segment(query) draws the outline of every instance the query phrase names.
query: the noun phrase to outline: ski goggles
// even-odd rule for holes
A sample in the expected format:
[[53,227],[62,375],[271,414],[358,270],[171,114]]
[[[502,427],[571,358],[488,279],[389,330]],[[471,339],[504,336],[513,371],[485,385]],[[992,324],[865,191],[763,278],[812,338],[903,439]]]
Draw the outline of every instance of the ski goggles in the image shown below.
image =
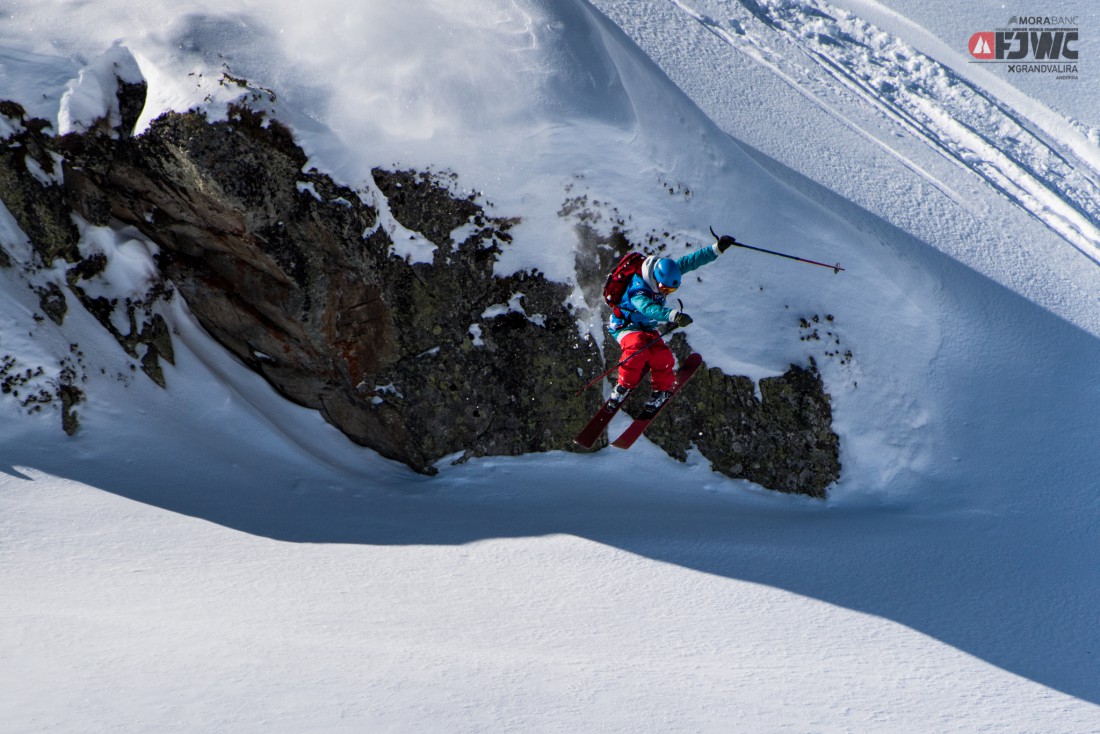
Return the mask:
[[666,296],[672,293],[678,289],[674,286],[669,286],[662,284],[657,284],[657,290],[662,296]]

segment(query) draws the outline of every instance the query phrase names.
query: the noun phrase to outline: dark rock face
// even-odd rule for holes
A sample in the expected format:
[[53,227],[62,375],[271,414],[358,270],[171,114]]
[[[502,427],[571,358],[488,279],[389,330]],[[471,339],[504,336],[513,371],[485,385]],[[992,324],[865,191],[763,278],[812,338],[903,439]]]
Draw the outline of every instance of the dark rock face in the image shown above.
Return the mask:
[[[312,168],[288,129],[242,105],[232,108],[227,120],[212,122],[199,113],[165,114],[138,138],[128,134],[143,107],[145,86],[119,83],[119,130],[100,125],[87,134],[49,137],[44,121],[26,120],[19,106],[0,102],[0,113],[20,121],[17,134],[0,145],[0,196],[24,229],[45,268],[59,258],[69,264],[64,288],[53,282],[35,287],[43,313],[58,325],[65,319],[70,294],[98,319],[149,377],[164,387],[160,362],[174,359],[169,328],[153,306],[179,290],[203,328],[286,397],[319,412],[352,440],[429,474],[440,459],[572,449],[572,436],[600,404],[595,388],[576,399],[572,391],[619,358],[613,344],[602,357],[594,341],[579,336],[576,314],[564,305],[572,290],[533,271],[497,278],[492,269],[518,220],[489,216],[474,197],[452,193],[453,176],[374,168],[372,178],[384,201],[346,187]],[[785,375],[762,382],[759,402],[748,379],[705,368],[646,434],[681,460],[694,444],[720,471],[777,489],[822,496],[840,469],[827,396],[816,370],[793,367]],[[132,225],[159,246],[158,267],[165,280],[140,297],[120,302],[90,295],[106,263],[101,255],[80,256],[73,210],[94,226]],[[591,308],[599,307],[604,274],[631,244],[618,231],[607,237],[581,226],[576,273]],[[412,262],[396,253],[386,217],[435,244],[431,262]],[[75,360],[59,381],[65,431],[75,432],[81,366]],[[64,184],[45,184],[30,172],[29,164],[53,175],[56,156],[64,159]],[[5,363],[6,382],[16,385],[17,365]],[[672,344],[682,358],[689,346],[679,337]],[[12,264],[0,248],[0,267]]]
[[[91,221],[119,221],[136,227],[164,249],[159,264],[208,332],[292,400],[316,410],[352,439],[424,472],[445,455],[513,454],[569,447],[574,428],[595,406],[594,395],[587,402],[562,399],[581,368],[599,357],[593,344],[579,339],[574,321],[563,305],[570,290],[533,272],[502,279],[492,276],[493,264],[515,221],[489,217],[474,200],[455,196],[428,174],[377,169],[372,173],[393,215],[405,228],[422,234],[436,245],[433,263],[410,263],[397,256],[375,208],[363,202],[359,194],[315,171],[303,172],[306,158],[285,127],[239,106],[225,122],[210,122],[198,113],[164,115],[138,138],[120,140],[109,152],[84,140],[67,140],[66,183],[77,210]],[[469,234],[459,243],[450,234],[463,225]],[[517,303],[519,311],[491,307]]]
[[[706,368],[706,363],[676,398],[676,410],[662,414],[646,434],[674,457],[686,460],[686,452],[694,445],[716,470],[733,477],[744,478],[766,487],[824,498],[827,487],[840,476],[839,439],[832,429],[829,397],[815,368],[805,368],[793,365],[782,375],[761,380],[759,386],[761,398],[756,398],[752,381],[745,377],[727,375],[715,368]],[[680,360],[691,350],[681,333],[672,340],[672,347]]]
[[[46,121],[26,118],[24,108],[13,102],[0,102],[0,113],[16,124],[17,131],[0,144],[0,196],[8,209],[31,241],[43,263],[51,263],[58,257],[71,264],[79,259],[77,244],[79,235],[71,217],[72,208],[62,186],[55,184],[45,184],[32,174],[31,167],[35,166],[46,174],[56,175],[55,162],[50,153],[51,139],[43,132],[49,125]],[[5,254],[4,258],[10,265],[10,260]]]

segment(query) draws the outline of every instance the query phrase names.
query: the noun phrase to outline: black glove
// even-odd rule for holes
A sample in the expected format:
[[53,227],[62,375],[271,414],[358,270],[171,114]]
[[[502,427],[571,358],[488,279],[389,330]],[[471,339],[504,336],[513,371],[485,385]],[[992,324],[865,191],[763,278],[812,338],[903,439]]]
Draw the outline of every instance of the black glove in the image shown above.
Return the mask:
[[717,246],[719,253],[723,253],[730,247],[735,245],[736,241],[734,237],[726,235],[724,235],[718,239]]
[[694,319],[685,313],[677,312],[673,319],[673,323],[678,327],[685,327],[692,323]]

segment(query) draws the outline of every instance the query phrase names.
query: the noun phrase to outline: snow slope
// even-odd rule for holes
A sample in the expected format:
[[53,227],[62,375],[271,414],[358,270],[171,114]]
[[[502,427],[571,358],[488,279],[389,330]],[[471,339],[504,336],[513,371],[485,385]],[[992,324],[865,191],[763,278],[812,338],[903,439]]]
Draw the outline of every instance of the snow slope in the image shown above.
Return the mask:
[[[598,4],[634,38],[715,122],[741,142],[838,193],[1075,324],[1096,333],[1097,268],[1082,266],[1077,253],[1096,258],[1096,188],[1100,175],[1100,112],[1089,90],[1087,66],[1078,81],[1054,81],[1050,75],[1007,75],[1002,68],[973,64],[965,45],[973,31],[1000,28],[1009,20],[998,3],[887,3],[864,0],[768,2],[708,0],[674,0],[638,6],[617,0],[598,0]],[[1077,16],[1083,25],[1082,64],[1092,51],[1086,25],[1098,21],[1096,8],[1069,4],[1045,10],[1051,15]],[[1029,95],[1012,84],[1018,80],[1033,93]]]
[[[499,213],[524,217],[500,271],[531,267],[569,280],[575,220],[560,215],[564,202],[584,195],[607,229],[618,216],[635,237],[671,232],[670,253],[706,240],[708,224],[748,242],[844,265],[843,274],[734,250],[683,287],[692,344],[711,364],[758,379],[815,356],[832,397],[845,472],[826,503],[779,495],[713,473],[698,455],[679,465],[644,441],[630,451],[477,460],[425,479],[346,442],[314,414],[286,404],[207,339],[178,300],[164,306],[179,352],[165,391],[126,369],[126,358],[89,315],[73,307],[62,328],[32,318],[38,301],[14,269],[0,271],[0,351],[52,370],[79,340],[88,396],[77,437],[62,436],[56,412],[28,415],[8,396],[0,408],[0,608],[0,729],[14,731],[184,730],[677,731],[1100,731],[1096,458],[1087,437],[1100,409],[1096,307],[1095,137],[1086,122],[1069,120],[1007,83],[950,82],[949,43],[883,4],[852,1],[835,27],[901,66],[869,65],[846,43],[814,45],[835,29],[806,3],[582,2],[293,3],[11,1],[0,29],[0,93],[59,124],[74,125],[95,110],[106,61],[120,60],[149,80],[151,101],[142,125],[159,111],[204,103],[216,114],[233,92],[217,82],[222,69],[278,94],[274,112],[292,125],[316,166],[366,191],[373,164],[451,169]],[[140,283],[149,248],[131,233],[88,229],[83,245],[109,255],[121,289]],[[23,236],[0,209],[0,242],[18,259],[27,255]],[[1002,147],[998,133],[960,135],[960,124],[1012,130],[1019,144]],[[923,81],[909,95],[893,82],[905,67]],[[817,315],[822,341],[798,324]]]

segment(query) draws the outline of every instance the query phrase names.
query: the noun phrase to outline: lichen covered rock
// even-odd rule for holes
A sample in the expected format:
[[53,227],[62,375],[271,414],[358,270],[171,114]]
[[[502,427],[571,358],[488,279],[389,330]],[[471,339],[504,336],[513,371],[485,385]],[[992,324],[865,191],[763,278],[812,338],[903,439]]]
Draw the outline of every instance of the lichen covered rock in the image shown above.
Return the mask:
[[[840,477],[839,439],[833,430],[830,402],[820,376],[812,362],[808,368],[792,364],[783,375],[762,379],[759,384],[760,398],[756,396],[752,380],[742,376],[727,375],[717,368],[708,368],[705,363],[677,397],[674,411],[665,411],[647,431],[647,436],[671,455],[682,460],[693,446],[710,461],[714,469],[735,478],[743,478],[774,490],[824,497],[828,486]],[[683,334],[677,334],[671,345],[680,360],[691,351]]]
[[[412,263],[397,255],[374,207],[359,194],[316,171],[303,171],[307,159],[285,127],[242,106],[233,108],[227,121],[211,122],[198,112],[163,115],[140,137],[120,140],[105,162],[100,148],[71,144],[66,178],[77,209],[92,217],[107,201],[111,218],[136,227],[162,248],[159,264],[206,330],[290,399],[317,410],[353,440],[428,473],[443,456],[509,454],[570,448],[573,429],[595,405],[595,395],[585,400],[564,400],[578,373],[597,356],[594,345],[580,338],[565,303],[570,289],[531,272],[499,279],[492,267],[516,220],[490,217],[474,199],[452,194],[442,179],[423,172],[373,170],[374,181],[388,199],[388,211],[404,226],[435,243],[433,263]],[[451,236],[460,228],[465,233],[457,243]]]

